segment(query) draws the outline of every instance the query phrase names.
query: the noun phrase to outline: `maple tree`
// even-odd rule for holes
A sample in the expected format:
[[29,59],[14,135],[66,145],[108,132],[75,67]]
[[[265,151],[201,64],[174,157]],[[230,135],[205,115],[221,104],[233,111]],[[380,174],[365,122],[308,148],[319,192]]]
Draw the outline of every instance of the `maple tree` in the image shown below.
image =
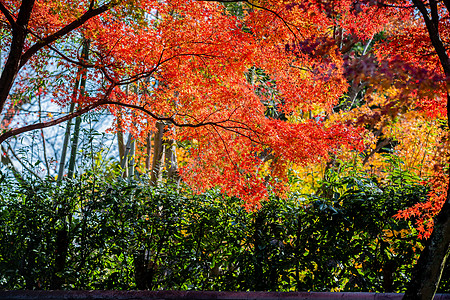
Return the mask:
[[[299,2],[269,1],[193,1],[113,0],[109,1],[1,0],[0,5],[2,30],[1,51],[9,53],[0,78],[0,114],[5,115],[5,107],[14,107],[13,94],[41,95],[59,105],[62,111],[73,103],[76,109],[60,117],[46,116],[43,121],[14,128],[5,128],[0,134],[0,142],[24,132],[53,126],[100,108],[106,109],[120,120],[120,129],[131,131],[136,139],[145,140],[157,122],[178,129],[167,131],[166,136],[184,145],[191,158],[180,171],[184,180],[200,192],[220,185],[225,193],[240,195],[251,209],[268,196],[268,189],[282,195],[287,187],[287,170],[291,165],[315,162],[344,146],[362,149],[359,125],[396,117],[405,111],[416,110],[426,111],[430,116],[445,116],[448,94],[445,82],[450,73],[450,64],[444,42],[448,34],[448,2],[394,1],[309,1]],[[370,104],[374,94],[389,92],[379,111],[365,114],[355,122],[344,123],[338,119],[324,123],[347,91],[352,101],[363,85],[368,86],[366,101]],[[381,31],[390,37],[375,44],[375,55],[364,55],[356,59],[348,51],[358,42],[370,40]],[[422,257],[432,257],[443,262],[449,243],[440,241],[441,228],[450,227],[438,225],[430,239],[441,246],[441,255],[425,252]],[[447,201],[434,225],[446,222]],[[80,54],[80,44],[89,39],[89,56]],[[35,80],[39,76],[47,80],[44,86]],[[439,270],[431,269],[435,273],[430,278],[436,282]],[[423,21],[417,18],[417,12],[423,17]],[[411,290],[415,295],[423,293]]]
[[[200,191],[213,186],[223,186],[226,192],[240,194],[252,206],[267,197],[268,175],[274,190],[281,192],[285,189],[285,171],[288,164],[310,162],[344,145],[358,146],[358,132],[343,124],[335,124],[326,127],[319,121],[301,119],[301,113],[319,107],[329,110],[346,90],[347,84],[343,74],[343,60],[328,30],[337,21],[321,11],[321,4],[295,5],[289,6],[279,2],[267,3],[262,10],[257,4],[236,5],[240,12],[233,14],[219,3],[173,1],[162,3],[155,1],[127,1],[71,3],[58,3],[56,10],[54,1],[5,1],[1,3],[4,28],[11,33],[2,47],[11,51],[2,73],[0,99],[3,108],[11,91],[24,92],[32,83],[28,76],[29,72],[73,70],[73,74],[62,72],[52,78],[59,86],[36,91],[63,107],[73,102],[78,106],[77,110],[61,117],[4,131],[0,137],[1,142],[10,137],[27,131],[56,125],[94,109],[105,107],[114,115],[123,115],[122,127],[133,132],[136,138],[144,138],[157,121],[178,126],[176,138],[179,142],[188,141],[192,161],[180,172],[187,183],[197,183]],[[78,67],[87,68],[86,93],[72,93]],[[253,82],[246,75],[251,68],[264,71],[271,82]],[[275,107],[289,117],[288,121],[266,117],[268,106]],[[79,54],[79,40],[84,37],[90,40],[89,59]],[[269,156],[271,161],[270,174],[260,174],[260,167]],[[125,88],[132,84],[140,86],[134,90]],[[268,94],[267,89],[277,91]]]
[[[382,90],[386,88],[394,88],[397,92],[390,97],[377,117],[394,117],[403,111],[425,111],[429,117],[439,118],[446,121],[446,130],[448,130],[448,104],[450,98],[448,94],[448,77],[450,73],[450,62],[446,46],[448,39],[448,17],[450,5],[447,1],[381,1],[377,3],[380,8],[409,13],[411,17],[401,24],[391,27],[388,33],[389,38],[376,46],[378,63],[376,68],[369,67],[373,64],[369,60],[357,76],[361,76],[370,81],[374,89]],[[437,171],[437,177],[432,180],[433,186],[431,201],[424,206],[423,216],[428,217],[439,212],[434,219],[433,231],[427,240],[426,245],[416,265],[410,285],[405,294],[404,299],[432,299],[440,279],[448,254],[450,242],[449,228],[450,230],[449,215],[450,203],[443,190],[446,184],[446,180],[442,180],[442,172]],[[421,205],[417,205],[411,211],[416,212]],[[447,146],[442,147],[446,153]],[[373,115],[368,117],[373,119]]]

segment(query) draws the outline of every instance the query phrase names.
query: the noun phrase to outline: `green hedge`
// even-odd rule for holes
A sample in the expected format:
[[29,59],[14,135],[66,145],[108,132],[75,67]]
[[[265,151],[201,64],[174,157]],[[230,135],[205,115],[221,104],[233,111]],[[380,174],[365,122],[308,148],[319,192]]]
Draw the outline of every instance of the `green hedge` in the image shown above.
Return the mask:
[[397,292],[405,289],[411,266],[415,260],[420,244],[416,239],[411,223],[395,220],[391,217],[400,209],[424,199],[428,188],[418,184],[394,183],[381,188],[372,180],[357,176],[328,180],[316,196],[292,196],[288,199],[273,197],[257,211],[245,211],[238,198],[227,197],[217,191],[196,195],[169,185],[153,188],[143,183],[114,180],[87,173],[76,179],[64,181],[61,187],[51,181],[17,183],[2,177],[0,203],[0,288],[5,289],[115,289],[188,290],[347,291]]

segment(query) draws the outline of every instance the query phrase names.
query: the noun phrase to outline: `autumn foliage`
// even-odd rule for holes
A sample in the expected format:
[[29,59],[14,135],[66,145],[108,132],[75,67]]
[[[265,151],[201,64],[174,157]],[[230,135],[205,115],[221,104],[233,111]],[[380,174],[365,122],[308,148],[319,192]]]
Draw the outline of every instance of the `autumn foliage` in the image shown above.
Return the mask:
[[[16,93],[36,93],[49,98],[63,108],[74,102],[79,107],[72,116],[104,106],[114,115],[122,115],[121,126],[143,140],[159,120],[178,127],[174,138],[181,142],[187,141],[191,161],[181,172],[184,179],[200,191],[213,186],[223,186],[226,192],[240,194],[251,205],[267,197],[268,186],[280,193],[286,189],[286,170],[292,163],[299,164],[316,161],[320,157],[326,157],[344,145],[359,148],[359,131],[339,122],[326,126],[320,121],[302,117],[313,109],[328,113],[347,89],[347,81],[344,75],[344,61],[336,41],[338,36],[332,29],[346,30],[361,38],[366,38],[382,28],[382,24],[367,24],[365,31],[360,30],[370,16],[381,16],[379,11],[371,7],[365,7],[357,18],[351,1],[343,1],[336,7],[314,1],[302,4],[277,2],[230,4],[196,1],[123,1],[100,4],[93,2],[70,2],[39,1],[34,4],[30,19],[21,61],[22,69],[13,88]],[[20,1],[4,1],[2,5],[11,15],[3,15],[3,23],[14,27],[13,21],[20,8]],[[73,87],[81,68],[87,69],[86,93],[75,93]],[[38,83],[29,76],[30,72],[42,73],[52,79]],[[80,52],[83,38],[89,42],[89,58],[83,58]],[[58,119],[48,120],[42,126],[49,126],[69,119],[70,115]],[[273,109],[287,118],[282,119],[266,115],[267,109]],[[65,26],[78,22],[79,26],[61,33]],[[3,138],[25,131],[12,129]],[[11,36],[1,44],[4,49],[8,49]],[[256,78],[254,71],[262,73],[264,78]]]
[[[119,178],[125,166],[149,179],[148,184],[157,185],[161,177],[149,167],[151,155],[161,171],[161,145],[165,143],[168,156],[177,153],[184,158],[174,179],[187,183],[197,194],[213,188],[224,195],[241,197],[249,211],[273,194],[283,200],[289,192],[304,192],[335,196],[316,184],[326,182],[328,174],[340,174],[342,162],[350,162],[381,187],[389,176],[383,154],[387,152],[403,163],[399,170],[408,172],[430,186],[429,201],[398,211],[396,218],[415,218],[420,237],[429,237],[405,298],[412,299],[422,292],[432,299],[450,246],[450,218],[436,217],[436,230],[432,233],[433,217],[449,215],[450,203],[444,201],[448,184],[448,147],[447,143],[450,64],[448,52],[450,9],[450,1],[394,0],[311,0],[304,1],[264,0],[249,1],[143,0],[0,0],[0,96],[2,163],[13,169],[11,138],[38,129],[45,149],[44,128],[67,123],[64,145],[68,148],[72,118],[79,131],[82,116],[90,112],[101,112],[115,118],[108,131],[117,134],[120,155],[116,164]],[[133,155],[142,166],[126,164],[123,132],[131,133],[127,150],[137,147]],[[72,179],[75,168],[78,133],[73,133],[68,177]],[[64,178],[65,152],[61,151],[59,182]],[[58,110],[47,114],[40,108],[42,103],[49,103]],[[39,111],[24,111],[23,106],[38,101]],[[54,178],[56,174],[45,156],[48,178]]]
[[444,173],[442,169],[438,167],[435,176],[430,179],[431,190],[428,196],[429,200],[423,203],[418,203],[411,207],[400,211],[393,217],[406,219],[411,218],[415,218],[418,232],[419,232],[419,238],[429,238],[433,229],[434,223],[433,219],[440,211],[447,197],[447,193],[448,177]]
[[[62,109],[59,117],[49,116],[37,124],[24,124],[1,133],[0,141],[29,130],[56,125],[92,110],[106,109],[118,119],[116,131],[127,130],[144,145],[156,122],[163,122],[166,126],[166,137],[177,141],[189,158],[179,170],[183,180],[199,192],[214,187],[221,187],[224,193],[240,195],[251,208],[268,197],[269,191],[282,195],[288,190],[288,170],[307,164],[323,162],[337,155],[355,156],[364,149],[363,164],[376,166],[376,154],[381,138],[394,140],[403,134],[395,130],[416,119],[405,114],[412,111],[425,112],[427,117],[443,117],[446,104],[444,100],[446,76],[438,66],[438,59],[430,53],[432,46],[424,26],[401,1],[381,3],[374,1],[313,1],[291,2],[270,0],[254,2],[170,1],[137,0],[117,1],[28,1],[6,0],[1,2],[3,30],[7,33],[1,43],[1,51],[12,51],[23,32],[23,43],[18,60],[17,77],[9,92],[9,98],[0,99],[1,107],[14,107],[15,95],[39,96],[51,100]],[[360,106],[342,105],[354,87],[358,88]],[[26,33],[16,28],[18,21],[26,23]],[[26,9],[30,10],[29,21],[19,18]],[[75,85],[83,76],[86,81],[84,88]],[[367,45],[362,53],[355,50],[356,45]],[[76,104],[75,112],[66,113],[70,104]],[[429,148],[423,149],[423,157],[429,158]],[[81,50],[86,42],[88,46],[86,56]],[[336,115],[336,108],[340,105],[345,108]]]

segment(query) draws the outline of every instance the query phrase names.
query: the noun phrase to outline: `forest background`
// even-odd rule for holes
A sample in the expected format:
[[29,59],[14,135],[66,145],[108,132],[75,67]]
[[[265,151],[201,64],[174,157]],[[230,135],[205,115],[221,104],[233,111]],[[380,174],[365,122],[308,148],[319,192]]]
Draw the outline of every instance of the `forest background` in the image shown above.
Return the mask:
[[5,289],[134,289],[279,290],[406,292],[405,299],[431,299],[440,283],[440,291],[449,291],[449,272],[444,270],[450,242],[447,193],[448,185],[448,79],[450,68],[447,46],[450,2],[444,1],[165,1],[107,1],[1,0],[0,64],[1,160],[0,286]]

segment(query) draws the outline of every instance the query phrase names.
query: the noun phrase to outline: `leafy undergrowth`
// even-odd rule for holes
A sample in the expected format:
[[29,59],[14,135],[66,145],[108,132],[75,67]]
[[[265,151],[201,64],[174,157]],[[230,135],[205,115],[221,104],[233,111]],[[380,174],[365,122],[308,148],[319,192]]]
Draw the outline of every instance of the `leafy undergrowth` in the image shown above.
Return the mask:
[[[287,200],[273,196],[254,211],[245,209],[242,201],[235,197],[228,197],[216,190],[210,190],[198,196],[186,188],[169,185],[151,187],[143,182],[133,182],[87,173],[72,180],[65,180],[61,186],[52,181],[25,181],[18,183],[3,177],[1,182],[0,225],[0,287],[4,289],[92,289],[209,290],[340,291],[403,292],[411,268],[417,257],[421,244],[411,221],[399,220],[392,217],[398,210],[426,201],[427,187],[408,179],[407,174],[399,173],[383,184],[355,173],[341,177],[331,170],[315,195],[291,195]],[[441,288],[445,290],[449,280],[445,272]]]

